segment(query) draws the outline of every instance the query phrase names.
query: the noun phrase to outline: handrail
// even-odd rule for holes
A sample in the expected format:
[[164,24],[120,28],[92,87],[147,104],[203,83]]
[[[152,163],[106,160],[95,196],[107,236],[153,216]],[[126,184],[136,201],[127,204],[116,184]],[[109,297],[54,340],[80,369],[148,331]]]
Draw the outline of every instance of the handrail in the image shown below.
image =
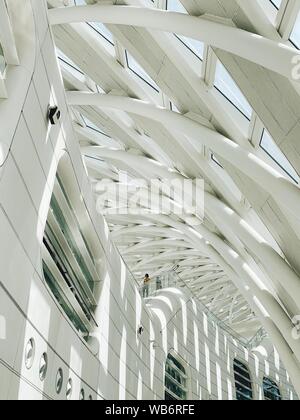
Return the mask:
[[[157,291],[167,287],[171,287],[177,286],[177,282],[179,283],[183,283],[184,286],[181,288],[187,288],[195,300],[199,303],[202,308],[203,312],[219,327],[233,338],[237,340],[241,345],[249,350],[251,350],[259,345],[267,335],[263,327],[249,340],[246,339],[239,334],[235,331],[229,326],[217,317],[199,298],[184,280],[180,277],[178,273],[173,269],[173,270],[163,273],[159,276],[157,276],[148,283],[150,286],[149,292],[149,296],[153,295]],[[117,246],[115,248],[125,266],[135,283],[139,290],[142,297],[143,295],[144,285],[138,281],[121,254]],[[176,280],[169,283],[163,287],[157,288],[157,280],[170,275],[176,276]],[[151,291],[151,285],[155,284],[155,288]],[[161,282],[162,287],[164,282]]]

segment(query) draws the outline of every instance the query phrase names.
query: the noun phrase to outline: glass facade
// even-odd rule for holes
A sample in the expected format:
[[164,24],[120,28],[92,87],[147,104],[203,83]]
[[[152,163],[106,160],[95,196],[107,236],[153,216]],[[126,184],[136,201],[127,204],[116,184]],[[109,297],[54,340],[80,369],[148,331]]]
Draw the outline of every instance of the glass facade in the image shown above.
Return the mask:
[[165,400],[187,400],[187,379],[186,372],[184,368],[180,362],[173,356],[169,354],[166,362],[165,375]]
[[290,37],[290,41],[292,42],[297,49],[300,49],[300,11],[299,13],[296,20],[295,24]]
[[252,400],[253,396],[252,383],[249,370],[247,366],[238,360],[236,358],[234,361],[234,374],[236,390],[236,399],[239,400]]
[[[176,34],[175,35],[193,54],[202,61],[204,56],[204,43],[200,41],[180,35],[180,36]],[[174,12],[187,14],[187,11],[179,0],[167,0],[167,10]]]
[[94,283],[95,263],[91,250],[79,224],[61,180],[58,176],[57,178],[52,198],[43,240],[43,261],[44,277],[47,284],[54,296],[73,325],[84,337],[88,337],[89,332],[92,326],[95,325],[93,314],[96,304],[94,297]]
[[299,176],[287,158],[280,149],[272,138],[270,134],[264,129],[261,140],[260,145],[263,150],[284,170],[285,173],[297,183],[300,182]]
[[127,50],[126,52],[126,56],[127,64],[128,68],[142,80],[159,93],[159,88],[157,84],[155,82],[133,57]]
[[217,90],[235,107],[250,121],[252,114],[252,108],[239,88],[228,72],[219,60],[217,63],[215,78],[215,82],[214,85]]
[[274,381],[269,378],[265,377],[263,381],[263,388],[264,396],[265,400],[273,400],[277,401],[282,400],[280,391],[278,386],[275,381]]

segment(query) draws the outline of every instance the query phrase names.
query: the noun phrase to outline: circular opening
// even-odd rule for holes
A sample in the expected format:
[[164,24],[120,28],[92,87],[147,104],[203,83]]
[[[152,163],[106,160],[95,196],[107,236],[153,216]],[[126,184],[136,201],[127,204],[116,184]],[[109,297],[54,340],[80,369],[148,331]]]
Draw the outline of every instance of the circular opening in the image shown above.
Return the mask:
[[63,372],[61,368],[60,368],[57,373],[56,380],[56,390],[57,394],[61,394],[60,393],[62,389],[63,383]]
[[67,399],[70,400],[72,395],[73,387],[73,382],[71,378],[68,381],[67,385],[66,394]]
[[35,342],[33,338],[31,338],[28,342],[26,346],[25,353],[25,364],[27,369],[31,369],[32,366],[34,361],[35,353]]
[[41,357],[39,371],[40,380],[43,381],[45,380],[47,374],[48,364],[48,357],[46,353],[43,353],[43,355]]
[[82,389],[81,388],[79,399],[80,401],[84,401],[85,399],[85,391]]

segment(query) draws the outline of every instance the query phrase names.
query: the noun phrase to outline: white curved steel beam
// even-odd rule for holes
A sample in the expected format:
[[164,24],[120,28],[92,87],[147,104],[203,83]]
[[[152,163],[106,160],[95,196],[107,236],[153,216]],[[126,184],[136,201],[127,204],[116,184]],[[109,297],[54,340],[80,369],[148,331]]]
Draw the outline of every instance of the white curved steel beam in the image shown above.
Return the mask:
[[[286,299],[289,311],[294,315],[298,313],[300,298],[300,280],[298,276],[295,272],[279,254],[244,220],[218,199],[204,191],[205,207],[205,211],[209,217],[214,217],[219,221],[223,218],[233,230],[234,229],[237,235],[251,250],[261,262],[278,290],[284,291],[284,298]],[[133,155],[127,152],[117,151],[98,148],[94,147],[92,152],[106,158],[111,158],[121,161],[126,160],[131,166],[147,172],[148,171],[155,177],[160,177],[166,180],[171,178],[185,179],[182,175],[170,171],[161,165],[157,165],[154,161],[144,157]]]
[[[281,353],[282,358],[291,375],[296,389],[300,391],[300,373],[300,369],[295,359],[295,355],[300,359],[300,343],[297,343],[293,340],[291,332],[294,327],[289,318],[281,306],[267,290],[261,287],[261,282],[253,272],[246,262],[242,259],[220,238],[216,235],[209,232],[202,226],[203,236],[199,236],[195,230],[184,223],[176,222],[165,216],[159,216],[160,222],[164,221],[172,227],[182,231],[189,237],[196,248],[203,250],[221,265],[255,311],[262,324],[268,332],[274,344]],[[150,214],[147,219],[153,220]],[[206,241],[210,241],[211,245]]]
[[166,248],[164,249],[177,248],[184,249],[191,248],[191,245],[184,241],[172,240],[165,239],[161,240],[156,240],[150,241],[146,243],[141,242],[138,244],[132,247],[126,249],[123,253],[124,256],[134,253],[143,251],[143,250],[147,249],[153,252],[161,247]]
[[[293,351],[300,359],[300,344],[295,342],[292,338],[291,331],[294,327],[281,306],[267,289],[263,287],[260,281],[247,264],[220,238],[216,235],[208,231],[205,227],[201,226],[201,235],[185,223],[177,222],[166,216],[148,215],[146,219],[151,220],[170,227],[186,235],[192,242],[196,248],[203,250],[222,266],[244,296],[259,318],[273,340],[274,344],[279,348],[282,353],[282,358],[292,377],[296,388],[300,390],[299,369],[293,357]],[[213,246],[209,245],[208,240]]]
[[[188,226],[188,223],[185,219],[185,224],[174,221],[169,217],[157,215],[149,215],[147,218],[163,223],[165,220],[165,224],[178,229],[179,231],[186,232],[188,236],[195,236],[196,232],[200,232],[201,237],[195,237],[195,243],[204,243],[206,249],[208,240],[213,246],[223,257],[229,266],[235,269],[238,275],[237,287],[245,296],[250,305],[256,307],[256,311],[261,314],[262,308],[265,308],[263,313],[262,322],[266,316],[271,317],[275,320],[277,326],[290,347],[300,360],[300,343],[296,343],[291,337],[291,332],[294,327],[290,319],[274,296],[247,264],[238,254],[218,236],[210,231],[202,225],[198,226],[196,230]],[[147,163],[147,159],[139,157],[133,156],[133,158],[137,158],[137,162],[142,161],[144,168]],[[241,283],[241,279],[245,279],[245,283]],[[127,152],[127,161],[130,155]],[[236,279],[236,273],[232,276]],[[221,258],[217,257],[218,261]]]
[[49,10],[49,20],[52,25],[80,22],[98,21],[105,24],[126,25],[140,27],[174,33],[198,40],[236,55],[253,62],[280,74],[292,80],[292,78],[295,61],[300,54],[296,49],[274,41],[253,33],[248,32],[235,27],[228,26],[205,19],[180,13],[159,10],[142,7],[122,6],[90,5],[86,6],[63,8],[56,8]]
[[110,95],[96,94],[85,92],[67,92],[67,98],[69,105],[92,105],[107,108],[116,109],[142,116],[172,127],[190,137],[200,140],[217,154],[253,180],[261,188],[271,194],[281,208],[284,207],[286,211],[292,213],[298,220],[300,217],[300,188],[260,159],[253,153],[247,151],[229,139],[214,131],[182,115],[164,108],[157,107],[135,99],[114,96]]

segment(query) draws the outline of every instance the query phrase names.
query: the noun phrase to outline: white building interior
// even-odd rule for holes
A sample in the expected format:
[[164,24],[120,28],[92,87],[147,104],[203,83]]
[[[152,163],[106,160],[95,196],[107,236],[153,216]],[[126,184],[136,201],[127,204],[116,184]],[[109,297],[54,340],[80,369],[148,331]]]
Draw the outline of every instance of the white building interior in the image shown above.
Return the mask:
[[[0,400],[298,400],[300,391],[300,0],[0,0]],[[184,194],[174,192],[174,185],[185,185]]]

